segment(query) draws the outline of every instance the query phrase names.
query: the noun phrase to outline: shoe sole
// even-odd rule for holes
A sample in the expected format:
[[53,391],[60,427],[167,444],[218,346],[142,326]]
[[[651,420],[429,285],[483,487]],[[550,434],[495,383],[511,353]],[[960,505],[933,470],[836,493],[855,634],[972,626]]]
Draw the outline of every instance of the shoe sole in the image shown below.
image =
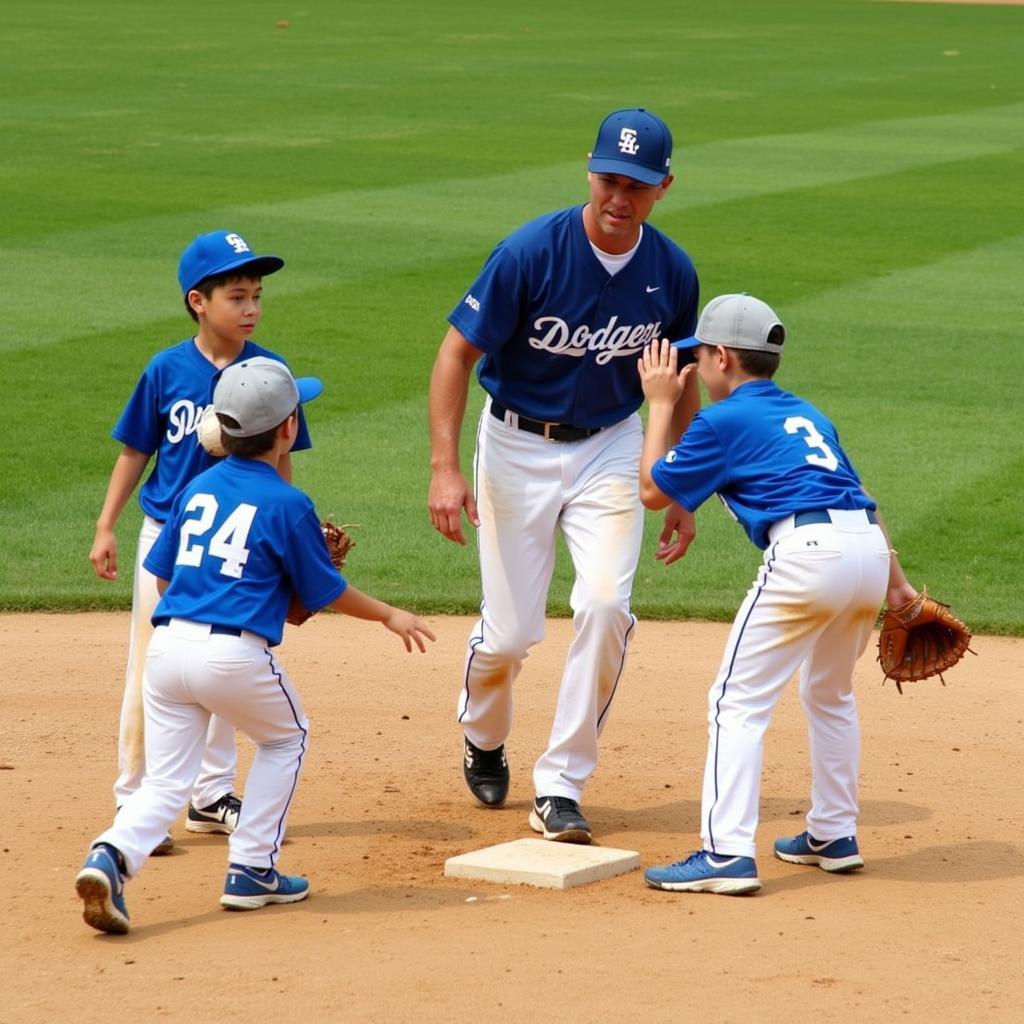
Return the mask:
[[113,904],[110,882],[106,875],[97,869],[82,869],[76,879],[76,893],[84,901],[83,916],[85,923],[97,930],[112,934],[127,934],[130,928],[130,922]]
[[221,822],[215,821],[197,821],[188,819],[185,826],[186,831],[194,833],[231,835],[234,830],[231,826]]
[[649,886],[656,889],[675,892],[706,892],[729,895],[741,895],[758,891],[763,887],[758,878],[711,878],[677,883],[652,880],[645,875],[645,883]]
[[846,873],[864,867],[864,860],[858,855],[852,855],[842,858],[829,858],[812,854],[800,855],[780,853],[777,849],[774,854],[778,859],[790,863],[819,867],[823,870],[830,873]]
[[535,812],[531,811],[529,818],[529,825],[534,831],[542,834],[544,839],[552,841],[570,843],[580,845],[590,845],[592,838],[592,834],[589,830],[578,828],[572,828],[554,832],[548,830],[543,821]]
[[221,906],[227,909],[244,911],[259,909],[269,904],[280,903],[292,903],[304,900],[308,897],[310,891],[307,887],[303,892],[288,894],[271,893],[248,896],[241,896],[223,895],[220,900]]

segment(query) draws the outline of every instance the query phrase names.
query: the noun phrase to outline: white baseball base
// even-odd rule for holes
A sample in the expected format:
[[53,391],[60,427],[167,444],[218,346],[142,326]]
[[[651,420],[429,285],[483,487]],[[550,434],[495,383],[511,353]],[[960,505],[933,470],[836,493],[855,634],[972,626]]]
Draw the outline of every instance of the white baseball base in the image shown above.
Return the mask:
[[501,884],[522,884],[563,890],[620,875],[639,868],[641,856],[637,852],[590,845],[580,845],[526,838],[485,848],[450,858],[445,863],[444,873],[446,877],[474,879]]

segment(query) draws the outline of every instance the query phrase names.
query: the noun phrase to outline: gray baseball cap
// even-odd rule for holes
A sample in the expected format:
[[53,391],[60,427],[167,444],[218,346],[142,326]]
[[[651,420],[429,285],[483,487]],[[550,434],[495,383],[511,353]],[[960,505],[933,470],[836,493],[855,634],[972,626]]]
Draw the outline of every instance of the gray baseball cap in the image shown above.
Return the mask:
[[316,377],[294,378],[287,366],[280,362],[266,357],[253,357],[227,367],[223,372],[214,390],[213,401],[215,411],[230,417],[239,423],[239,428],[230,428],[221,424],[223,433],[235,437],[251,437],[273,429],[287,419],[300,403],[310,401],[323,392],[323,383]]
[[[780,354],[785,337],[785,329],[780,319],[766,303],[746,293],[721,295],[709,301],[700,315],[694,336],[674,342],[673,346],[678,349],[688,349],[703,344]],[[774,328],[779,328],[782,332],[770,340]]]

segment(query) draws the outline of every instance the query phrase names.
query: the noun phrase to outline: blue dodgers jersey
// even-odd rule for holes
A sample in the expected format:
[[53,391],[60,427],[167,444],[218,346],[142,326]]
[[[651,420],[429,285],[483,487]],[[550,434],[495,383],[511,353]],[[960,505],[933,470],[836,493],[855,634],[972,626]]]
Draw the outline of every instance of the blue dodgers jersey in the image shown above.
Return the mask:
[[174,503],[172,514],[144,562],[146,570],[169,582],[152,618],[175,617],[248,630],[265,638],[271,646],[279,643],[293,590],[308,610],[317,611],[337,599],[348,585],[332,564],[313,504],[308,496],[282,479],[275,467],[264,462],[229,456],[188,484]]
[[478,381],[494,399],[516,412],[535,419],[592,428],[614,424],[637,410],[644,400],[635,361],[653,338],[691,336],[697,319],[698,279],[688,254],[657,230],[645,223],[640,244],[628,265],[612,277],[595,257],[583,225],[582,205],[542,216],[518,229],[495,248],[475,281],[448,321],[485,354],[478,366]]
[[815,407],[764,378],[742,384],[728,397],[699,411],[679,443],[652,467],[652,478],[662,492],[692,511],[716,492],[758,548],[768,546],[768,528],[775,522],[797,512],[824,509],[874,509],[877,505],[864,493],[858,475],[840,446],[835,426]]
[[[208,454],[198,440],[198,426],[222,372],[205,357],[191,338],[154,355],[144,371],[112,432],[112,436],[123,444],[149,455],[156,453],[155,464],[139,491],[139,503],[146,514],[163,523],[168,519],[173,501],[187,483],[219,460]],[[263,356],[287,364],[282,357],[248,340],[234,363],[256,356]],[[299,428],[294,450],[309,449],[311,443],[301,407]]]

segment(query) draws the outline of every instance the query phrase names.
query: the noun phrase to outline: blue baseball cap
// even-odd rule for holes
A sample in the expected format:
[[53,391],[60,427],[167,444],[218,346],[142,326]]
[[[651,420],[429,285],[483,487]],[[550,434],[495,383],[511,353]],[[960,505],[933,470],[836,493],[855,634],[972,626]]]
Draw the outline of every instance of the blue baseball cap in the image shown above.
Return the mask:
[[276,427],[288,417],[300,403],[311,401],[322,393],[324,384],[316,377],[294,378],[287,366],[276,360],[265,357],[254,357],[231,365],[224,370],[214,390],[213,401],[215,411],[231,417],[240,425],[235,429],[220,424],[225,434],[236,437],[248,437],[263,433]]
[[200,235],[185,249],[179,261],[178,278],[183,294],[186,294],[207,277],[246,267],[253,276],[262,278],[279,270],[284,266],[284,260],[276,256],[256,254],[242,236],[235,232],[225,229]]
[[660,118],[641,108],[633,108],[613,112],[606,117],[600,127],[587,168],[593,172],[625,175],[649,185],[658,185],[669,175],[673,142],[669,128]]

